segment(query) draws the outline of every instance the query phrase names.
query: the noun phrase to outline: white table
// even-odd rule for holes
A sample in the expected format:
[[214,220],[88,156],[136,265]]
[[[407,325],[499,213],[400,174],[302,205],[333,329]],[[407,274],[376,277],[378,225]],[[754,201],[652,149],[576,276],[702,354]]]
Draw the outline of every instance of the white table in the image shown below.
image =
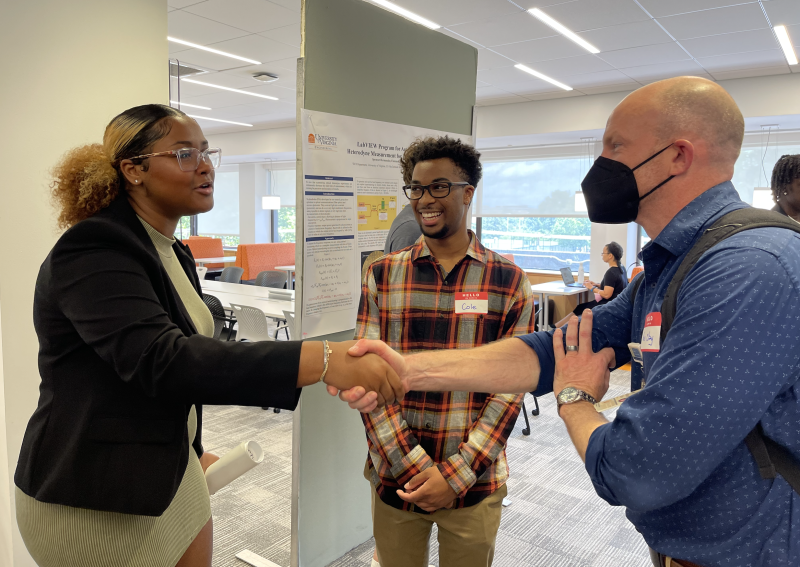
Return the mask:
[[293,289],[292,282],[292,275],[295,271],[296,267],[295,265],[285,265],[283,266],[275,266],[275,270],[283,270],[287,272],[287,289]]
[[[246,295],[268,299],[270,298],[270,292],[274,293],[272,299],[278,301],[294,301],[295,293],[293,290],[288,290],[243,284],[222,282],[213,280],[201,280],[201,286],[204,291],[212,294],[221,293],[225,293],[241,295]],[[292,299],[286,300],[275,296],[281,293],[285,294],[290,293]]]
[[200,283],[203,291],[218,298],[225,306],[234,303],[254,307],[261,310],[268,317],[281,320],[285,318],[283,312],[295,313],[295,300],[288,300],[269,298],[269,288],[239,284],[205,280]]
[[565,296],[576,295],[591,292],[586,287],[573,287],[565,286],[562,281],[554,281],[535,285],[531,287],[533,293],[538,294],[541,298],[541,307],[539,311],[539,330],[549,330],[549,324],[545,323],[549,320],[549,309],[547,299],[548,296]]
[[195,262],[201,266],[208,263],[232,263],[236,260],[235,256],[225,256],[223,257],[201,258],[196,258]]

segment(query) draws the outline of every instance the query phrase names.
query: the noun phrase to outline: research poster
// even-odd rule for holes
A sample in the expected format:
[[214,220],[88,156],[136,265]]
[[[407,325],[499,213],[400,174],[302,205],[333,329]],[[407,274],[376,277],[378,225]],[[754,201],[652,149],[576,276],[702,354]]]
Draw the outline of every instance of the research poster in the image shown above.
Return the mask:
[[304,239],[302,310],[301,324],[303,339],[354,329],[361,290],[362,275],[368,264],[381,255],[388,232],[397,215],[409,202],[402,190],[402,177],[399,161],[407,147],[419,137],[447,135],[472,144],[472,137],[421,128],[307,110],[301,112]]

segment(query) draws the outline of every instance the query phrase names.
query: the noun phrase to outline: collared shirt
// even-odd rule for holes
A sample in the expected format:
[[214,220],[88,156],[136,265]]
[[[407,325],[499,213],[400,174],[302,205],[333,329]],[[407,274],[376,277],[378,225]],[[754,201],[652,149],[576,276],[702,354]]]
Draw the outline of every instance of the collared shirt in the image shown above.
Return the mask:
[[[800,235],[780,228],[748,229],[723,241],[701,257],[684,281],[678,296],[676,318],[659,351],[644,354],[644,369],[633,363],[633,383],[647,386],[620,406],[614,421],[593,431],[586,454],[586,468],[598,494],[610,504],[627,506],[627,516],[651,547],[666,555],[708,566],[761,567],[800,565],[800,498],[781,477],[771,481],[761,479],[754,460],[743,441],[759,421],[766,435],[800,458]],[[625,343],[640,342],[646,315],[659,312],[667,286],[687,252],[713,222],[730,211],[746,207],[729,181],[705,191],[682,210],[642,252],[645,278],[634,310],[631,304],[631,285],[615,300],[594,310],[593,348],[614,347],[619,365],[631,359]],[[536,351],[542,367],[540,391],[552,389],[553,361],[551,334],[539,333],[524,338]]]
[[[530,333],[533,329],[533,297],[529,281],[521,269],[492,251],[484,248],[470,231],[471,242],[466,254],[448,274],[431,254],[423,236],[411,247],[379,259],[370,266],[363,287],[355,338],[381,339],[399,352],[476,347],[502,338]],[[366,427],[369,449],[368,465],[371,482],[383,501],[396,508],[421,512],[398,497],[395,492],[421,471],[435,464],[458,496],[453,506],[459,508],[476,504],[502,486],[508,478],[505,444],[520,410],[521,395],[462,392],[412,392],[407,393],[403,400],[362,416]],[[456,294],[460,292],[487,293],[487,313],[456,314]]]

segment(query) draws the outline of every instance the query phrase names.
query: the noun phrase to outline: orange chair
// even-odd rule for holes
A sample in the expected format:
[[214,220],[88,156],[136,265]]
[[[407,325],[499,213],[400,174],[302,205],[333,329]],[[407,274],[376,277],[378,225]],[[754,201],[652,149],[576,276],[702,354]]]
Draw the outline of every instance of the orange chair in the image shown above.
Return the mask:
[[643,266],[635,266],[631,272],[630,276],[629,277],[629,282],[638,274],[644,270]]
[[242,280],[253,280],[261,272],[267,270],[274,270],[276,266],[289,265],[295,264],[295,243],[261,243],[259,244],[241,244],[237,247],[236,260],[236,266],[243,268]]
[[[223,248],[223,244],[221,239],[205,237],[191,237],[183,241],[190,249],[194,258],[204,258],[221,257],[224,255]],[[204,266],[210,269],[223,268],[224,264],[219,263],[207,264]]]

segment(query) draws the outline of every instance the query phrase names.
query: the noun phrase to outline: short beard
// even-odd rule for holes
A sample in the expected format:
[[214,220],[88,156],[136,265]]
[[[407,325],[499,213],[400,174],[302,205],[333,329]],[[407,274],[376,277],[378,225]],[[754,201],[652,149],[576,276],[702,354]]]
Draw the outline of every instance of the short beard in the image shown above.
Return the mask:
[[431,234],[426,233],[426,227],[420,225],[421,230],[423,234],[426,238],[430,238],[438,240],[442,239],[448,235],[450,229],[447,225],[443,225],[443,227],[435,233]]

